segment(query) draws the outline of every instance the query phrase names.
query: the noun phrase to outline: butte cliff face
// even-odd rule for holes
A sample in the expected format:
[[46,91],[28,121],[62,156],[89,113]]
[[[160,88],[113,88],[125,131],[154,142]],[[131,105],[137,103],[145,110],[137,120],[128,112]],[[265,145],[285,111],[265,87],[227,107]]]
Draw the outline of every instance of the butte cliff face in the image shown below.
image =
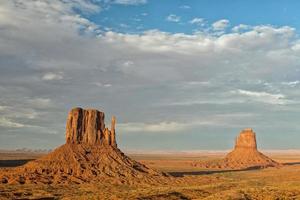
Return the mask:
[[85,110],[81,108],[74,108],[69,112],[66,125],[66,143],[78,144],[97,145],[103,145],[101,144],[110,145],[115,147],[117,146],[115,136],[115,116],[112,117],[111,125],[111,129],[105,128],[105,121],[104,123],[105,114],[97,110],[89,109]]
[[248,128],[246,129],[244,129],[237,137],[235,143],[235,150],[240,149],[244,149],[257,150],[256,135],[253,131],[252,129]]
[[74,108],[69,113],[66,126],[66,143],[47,155],[39,159],[29,162],[23,166],[7,170],[0,170],[0,184],[15,183],[42,183],[49,184],[72,183],[76,183],[95,182],[107,180],[111,183],[125,183],[129,184],[144,183],[153,183],[167,175],[151,169],[144,165],[129,158],[117,148],[115,123],[116,125],[116,118],[112,117],[110,130],[105,127],[104,118],[104,113],[97,110],[91,109],[85,110],[81,108]]
[[249,169],[256,168],[277,167],[281,165],[263,154],[257,150],[256,134],[252,129],[248,128],[243,130],[242,130],[236,139],[235,144],[234,150],[227,154],[223,160],[216,162],[198,162],[192,165],[205,168],[228,169]]

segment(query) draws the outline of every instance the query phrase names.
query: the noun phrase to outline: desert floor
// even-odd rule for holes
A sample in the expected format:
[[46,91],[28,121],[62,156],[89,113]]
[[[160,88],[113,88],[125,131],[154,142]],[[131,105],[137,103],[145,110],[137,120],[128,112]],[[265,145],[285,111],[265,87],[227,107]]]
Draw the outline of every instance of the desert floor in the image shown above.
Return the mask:
[[[244,171],[209,171],[202,169],[192,167],[191,163],[195,161],[204,160],[217,160],[223,157],[226,153],[181,153],[176,154],[172,153],[166,154],[129,154],[129,156],[151,167],[162,171],[167,172],[173,176],[168,183],[158,183],[154,185],[113,185],[106,182],[94,184],[68,185],[6,185],[0,184],[0,199],[102,199],[187,199],[300,199],[300,153],[283,153],[278,152],[266,154],[273,159],[285,164],[280,168],[273,168]],[[42,154],[38,153],[22,152],[0,152],[0,167],[10,167],[22,165],[30,160],[40,157]]]

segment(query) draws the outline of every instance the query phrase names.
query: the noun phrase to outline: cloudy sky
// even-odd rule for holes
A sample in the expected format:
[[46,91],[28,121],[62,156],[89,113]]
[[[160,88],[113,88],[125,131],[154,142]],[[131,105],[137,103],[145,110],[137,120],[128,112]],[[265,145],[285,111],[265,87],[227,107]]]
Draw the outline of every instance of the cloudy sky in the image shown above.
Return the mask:
[[300,23],[299,1],[257,1],[167,0],[162,1],[156,0],[1,0],[0,5],[0,149],[29,148],[53,148],[64,143],[66,113],[73,107],[96,108],[105,112],[107,123],[112,114],[117,116],[117,134],[119,146],[125,150],[169,150],[230,149],[233,145],[234,138],[244,127],[252,127],[257,134],[260,149],[300,149],[300,42],[299,37]]

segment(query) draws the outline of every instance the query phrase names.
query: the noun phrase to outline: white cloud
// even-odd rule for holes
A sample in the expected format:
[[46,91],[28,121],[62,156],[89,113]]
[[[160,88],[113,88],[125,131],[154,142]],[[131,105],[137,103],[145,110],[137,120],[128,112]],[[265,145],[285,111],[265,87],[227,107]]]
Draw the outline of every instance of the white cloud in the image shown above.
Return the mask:
[[0,111],[3,111],[7,109],[9,107],[5,106],[0,106]]
[[52,106],[52,102],[51,99],[47,98],[31,98],[27,100],[28,104],[32,107],[37,108],[50,108],[48,107]]
[[197,100],[193,100],[189,99],[191,100],[187,100],[172,102],[164,104],[166,106],[184,106],[201,105],[205,105],[211,104],[220,105],[233,104],[240,103],[244,103],[244,101],[240,99],[213,99],[209,100],[203,99]]
[[121,131],[128,132],[159,132],[157,133],[164,132],[174,132],[183,131],[191,128],[194,126],[205,126],[214,124],[214,122],[212,121],[195,121],[187,123],[174,122],[170,122],[150,123],[127,123],[119,124],[117,128]]
[[123,23],[122,22],[119,26],[123,28],[129,28],[130,26],[126,24]]
[[128,67],[133,65],[134,63],[135,62],[128,60],[130,61],[125,61],[123,64],[123,66]]
[[13,128],[22,128],[27,126],[21,123],[15,122],[9,119],[4,117],[0,117],[0,127]]
[[251,26],[243,24],[240,24],[232,28],[232,31],[237,32],[243,31],[251,29]]
[[118,124],[118,129],[122,132],[134,133],[135,132],[146,133],[144,132],[157,133],[168,133],[181,132],[182,134],[186,134],[186,132],[194,128],[205,127],[214,126],[212,127],[225,126],[227,127],[234,126],[232,127],[239,126],[239,120],[244,119],[248,119],[257,116],[256,114],[248,113],[232,113],[228,114],[217,114],[209,116],[206,116],[202,119],[196,119],[186,122],[177,122],[173,121],[167,122],[165,121],[157,123],[124,123]]
[[181,130],[183,130],[185,126],[184,124],[175,122],[162,122],[160,123],[155,124],[137,123],[132,123],[120,124],[119,123],[118,128],[120,131],[131,132],[173,132]]
[[265,92],[259,92],[243,90],[239,90],[231,92],[235,94],[240,94],[240,95],[249,97],[249,100],[261,102],[271,104],[284,105],[290,102],[287,98],[286,100],[286,96],[282,94],[273,94]]
[[167,16],[166,19],[167,21],[174,22],[179,22],[181,19],[181,17],[174,14],[171,14]]
[[183,5],[178,8],[184,9],[188,9],[192,8],[188,5]]
[[284,82],[281,83],[284,85],[286,85],[290,87],[295,87],[300,84],[300,81],[296,80],[298,81]]
[[115,4],[130,5],[135,5],[146,4],[147,2],[147,0],[113,0],[110,2]]
[[202,25],[206,24],[204,22],[204,19],[202,18],[194,18],[188,22],[191,24]]
[[300,50],[300,43],[298,40],[292,48],[292,50],[296,52]]
[[[205,54],[198,55],[201,53],[207,52],[205,59],[211,59],[209,55],[219,56],[218,53],[222,54],[231,53],[237,54],[242,53],[248,54],[244,50],[250,50],[254,52],[262,51],[270,51],[273,55],[278,49],[280,54],[283,54],[285,50],[289,51],[293,47],[293,43],[291,43],[295,34],[295,30],[290,27],[282,27],[276,28],[269,26],[257,26],[252,29],[244,33],[230,33],[219,36],[214,36],[201,33],[191,35],[179,33],[174,34],[163,32],[156,30],[147,31],[142,34],[124,34],[112,32],[108,32],[101,38],[115,44],[122,42],[144,51],[169,52],[175,52],[185,54],[192,54],[201,56]],[[267,59],[266,55],[255,55],[258,56],[262,56]],[[274,58],[279,56],[274,54]],[[227,58],[231,59],[233,58],[229,57]]]
[[12,106],[0,106],[0,110],[1,114],[4,118],[12,119],[16,118],[23,119],[33,119],[37,118],[38,114],[33,108],[27,108],[32,106],[31,105],[27,105],[21,108],[16,105]]
[[225,19],[220,19],[222,20],[219,20],[213,23],[212,26],[214,30],[218,31],[222,31],[228,27],[229,25],[229,20]]
[[62,80],[63,78],[63,74],[61,73],[54,73],[51,72],[44,74],[42,77],[43,80],[48,80],[46,81],[51,80]]
[[99,87],[101,87],[108,88],[112,86],[111,84],[107,83],[96,82],[94,83],[93,84]]
[[187,85],[191,85],[196,86],[194,85],[198,86],[196,85],[207,86],[212,84],[208,81],[189,81],[184,83]]

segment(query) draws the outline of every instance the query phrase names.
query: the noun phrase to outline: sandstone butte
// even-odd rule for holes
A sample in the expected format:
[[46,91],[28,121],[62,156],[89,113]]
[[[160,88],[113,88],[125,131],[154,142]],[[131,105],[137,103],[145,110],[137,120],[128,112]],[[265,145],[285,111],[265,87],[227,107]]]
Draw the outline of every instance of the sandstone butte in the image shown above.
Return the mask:
[[241,131],[241,132],[236,139],[235,144],[234,150],[227,154],[225,158],[220,161],[210,162],[212,161],[206,162],[196,162],[191,165],[204,168],[219,169],[251,169],[271,167],[279,167],[280,164],[266,156],[257,150],[256,133],[250,128],[248,128]]
[[69,112],[66,125],[66,143],[47,155],[36,160],[29,162],[22,166],[11,169],[0,170],[0,184],[23,184],[28,183],[61,184],[74,183],[99,182],[106,181],[119,184],[125,183],[129,184],[158,182],[156,181],[168,175],[154,170],[146,166],[127,157],[122,151],[118,149],[116,141],[116,132],[115,128],[116,120],[113,116],[110,129],[105,127],[104,118],[104,113],[94,109],[89,109],[85,110],[81,108],[74,108]]

